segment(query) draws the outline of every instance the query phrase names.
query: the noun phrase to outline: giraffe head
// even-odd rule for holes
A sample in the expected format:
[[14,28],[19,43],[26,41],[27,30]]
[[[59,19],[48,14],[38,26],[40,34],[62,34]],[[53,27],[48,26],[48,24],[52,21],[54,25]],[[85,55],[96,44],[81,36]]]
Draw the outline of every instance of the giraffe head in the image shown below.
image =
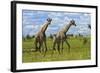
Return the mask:
[[70,23],[72,25],[76,26],[75,20],[71,20]]
[[47,18],[47,22],[50,24],[52,20],[51,18]]

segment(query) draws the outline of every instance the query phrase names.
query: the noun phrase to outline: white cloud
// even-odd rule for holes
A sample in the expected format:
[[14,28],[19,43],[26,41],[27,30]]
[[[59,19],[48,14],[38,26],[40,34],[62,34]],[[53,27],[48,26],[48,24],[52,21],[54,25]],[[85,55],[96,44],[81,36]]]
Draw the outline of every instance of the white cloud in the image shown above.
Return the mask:
[[[38,11],[32,14],[36,14],[33,16],[42,15],[43,15],[42,17],[39,21],[39,19],[34,18],[34,20],[33,22],[33,18],[30,17],[30,20],[27,16],[25,19],[24,21],[23,19],[23,23],[27,26],[25,26],[25,29],[32,29],[31,35],[32,34],[36,33],[36,31],[39,31],[43,25],[44,21],[42,20],[41,19],[43,19],[43,17],[45,18],[49,17],[52,18],[51,26],[50,24],[49,27],[47,29],[46,33],[52,33],[53,31],[53,33],[57,32],[61,29],[66,25],[68,25],[69,21],[73,19],[75,19],[76,23],[77,26],[70,29],[69,32],[73,33],[77,33],[75,32],[80,33],[90,33],[89,28],[88,30],[87,24],[91,23],[90,22],[90,19],[89,14],[83,13],[79,13],[65,12],[48,12],[42,11]],[[32,15],[31,14],[32,12],[28,14]],[[34,24],[35,25],[31,24],[34,22]],[[77,32],[76,30],[77,28]]]
[[50,18],[54,17],[58,17],[62,16],[62,13],[54,12],[49,12],[48,17],[52,17]]
[[78,31],[76,32],[83,34],[90,34],[90,29],[86,26],[82,25],[84,26],[79,26],[77,27]]
[[23,27],[23,29],[34,29],[34,30],[39,28],[39,25],[25,25],[27,26]]

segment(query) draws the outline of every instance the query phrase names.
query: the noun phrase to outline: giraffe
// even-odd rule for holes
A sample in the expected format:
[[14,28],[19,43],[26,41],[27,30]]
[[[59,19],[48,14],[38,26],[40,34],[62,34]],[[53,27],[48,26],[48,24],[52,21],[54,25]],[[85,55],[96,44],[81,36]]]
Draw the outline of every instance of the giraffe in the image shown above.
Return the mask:
[[[53,51],[56,50],[55,47],[56,45],[57,47],[57,49],[60,55],[61,48],[60,50],[60,44],[63,52],[63,44],[64,42],[68,45],[69,53],[70,51],[70,46],[67,40],[66,39],[67,35],[66,37],[66,32],[68,32],[69,28],[73,25],[77,26],[76,25],[74,20],[71,20],[68,25],[65,25],[65,27],[61,29],[61,30],[57,32],[56,36],[54,37],[53,44]],[[53,53],[54,52],[52,52],[52,53]]]
[[48,27],[49,24],[50,26],[52,19],[51,18],[47,18],[47,20],[43,25],[41,29],[39,30],[35,36],[35,43],[34,41],[35,47],[35,51],[40,51],[41,53],[41,49],[43,46],[44,43],[45,49],[44,48],[46,54],[47,49],[46,39],[46,35],[45,32]]

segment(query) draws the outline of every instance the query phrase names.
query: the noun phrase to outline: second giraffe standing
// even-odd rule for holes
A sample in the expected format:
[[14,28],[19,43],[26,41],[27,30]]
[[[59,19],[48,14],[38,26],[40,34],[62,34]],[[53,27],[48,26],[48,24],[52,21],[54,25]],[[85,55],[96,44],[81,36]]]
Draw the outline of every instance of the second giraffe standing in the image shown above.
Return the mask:
[[[63,51],[63,44],[65,41],[68,46],[69,51],[70,53],[70,46],[66,38],[66,31],[67,33],[69,29],[72,25],[76,26],[76,24],[74,20],[71,20],[68,25],[64,25],[66,26],[59,31],[58,32],[55,37],[53,41],[53,52],[55,49],[56,51],[55,46],[57,46],[57,49],[60,55],[61,51]],[[60,50],[60,46],[61,44],[61,48]]]

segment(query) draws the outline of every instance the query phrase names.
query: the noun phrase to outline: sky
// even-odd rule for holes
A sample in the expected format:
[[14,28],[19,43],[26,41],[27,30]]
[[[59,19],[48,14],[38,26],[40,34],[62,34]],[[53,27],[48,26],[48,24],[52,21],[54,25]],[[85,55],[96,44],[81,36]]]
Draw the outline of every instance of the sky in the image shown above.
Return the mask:
[[80,34],[85,35],[89,35],[90,33],[90,29],[88,28],[88,24],[92,25],[91,24],[91,14],[89,13],[73,12],[53,11],[45,11],[29,10],[22,10],[22,26],[23,26],[22,28],[23,36],[27,36],[28,35],[32,36],[36,34],[41,28],[46,21],[47,18],[52,18],[52,22],[51,23],[48,27],[46,31],[46,35],[49,36],[51,34],[55,34],[62,28],[69,23],[69,21],[73,19],[73,21],[74,19],[77,26],[75,27],[76,26],[71,26],[71,27],[67,33],[65,34],[72,34],[76,35],[80,33]]

